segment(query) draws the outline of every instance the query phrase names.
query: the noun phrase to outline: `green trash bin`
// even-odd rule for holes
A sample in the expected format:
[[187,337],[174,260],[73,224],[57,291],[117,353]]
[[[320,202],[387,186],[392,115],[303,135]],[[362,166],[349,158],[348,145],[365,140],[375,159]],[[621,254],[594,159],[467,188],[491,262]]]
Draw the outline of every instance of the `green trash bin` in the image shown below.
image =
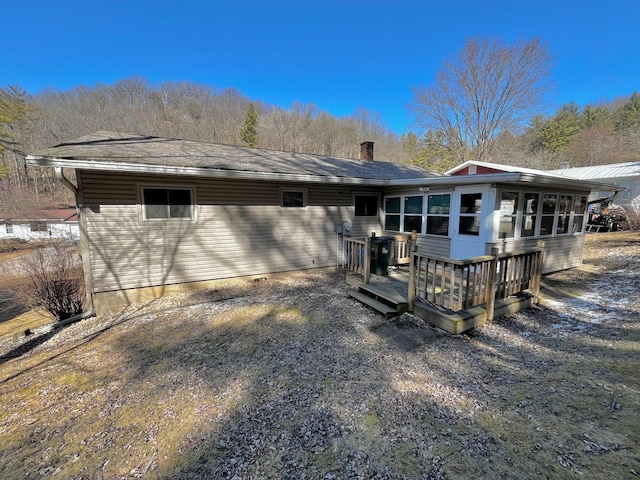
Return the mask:
[[371,240],[371,273],[378,275],[387,275],[392,253],[392,245],[393,239],[384,237],[373,237]]

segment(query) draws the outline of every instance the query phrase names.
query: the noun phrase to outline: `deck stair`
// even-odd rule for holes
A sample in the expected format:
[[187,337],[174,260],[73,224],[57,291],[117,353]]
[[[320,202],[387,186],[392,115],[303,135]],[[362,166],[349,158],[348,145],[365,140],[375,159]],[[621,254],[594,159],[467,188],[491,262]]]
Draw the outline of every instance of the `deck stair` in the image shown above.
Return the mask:
[[349,296],[367,305],[381,313],[387,318],[396,315],[403,313],[407,311],[407,297],[390,286],[377,284],[363,284],[358,286],[358,291],[349,292]]

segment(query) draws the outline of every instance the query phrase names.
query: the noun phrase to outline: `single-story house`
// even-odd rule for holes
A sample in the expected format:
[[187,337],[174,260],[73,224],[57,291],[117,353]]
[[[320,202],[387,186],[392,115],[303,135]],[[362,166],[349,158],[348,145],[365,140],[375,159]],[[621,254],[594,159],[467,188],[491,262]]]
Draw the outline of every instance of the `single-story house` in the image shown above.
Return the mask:
[[[636,209],[640,209],[640,161],[621,163],[558,169],[549,171],[549,173],[573,179],[607,183],[626,188],[626,190],[620,192],[614,200],[614,203],[623,206],[633,205]],[[609,197],[615,192],[610,190],[592,192],[589,201]]]
[[[223,279],[257,276],[304,269],[335,267],[339,260],[340,236],[390,235],[417,232],[417,251],[441,257],[462,259],[486,254],[496,247],[504,251],[535,245],[540,238],[546,242],[544,272],[580,266],[584,239],[586,200],[591,191],[611,186],[534,171],[484,172],[471,175],[438,175],[413,166],[373,160],[373,142],[363,142],[358,160],[121,133],[98,132],[28,155],[28,164],[55,168],[59,178],[76,193],[86,282],[93,308],[100,312],[141,299]],[[77,185],[72,184],[64,175],[64,169],[75,169]]]
[[28,240],[63,239],[72,240],[79,240],[80,234],[77,212],[75,208],[69,208],[65,209],[46,209],[16,213],[0,213],[0,239],[5,238],[14,238]]

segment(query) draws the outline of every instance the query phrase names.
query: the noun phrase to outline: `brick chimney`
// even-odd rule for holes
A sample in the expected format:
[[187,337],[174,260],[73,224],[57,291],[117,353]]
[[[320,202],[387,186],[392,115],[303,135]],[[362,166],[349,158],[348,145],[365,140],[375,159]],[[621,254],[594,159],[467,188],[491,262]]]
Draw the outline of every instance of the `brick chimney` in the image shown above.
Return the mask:
[[374,142],[370,141],[365,141],[360,144],[360,159],[363,160],[374,161]]

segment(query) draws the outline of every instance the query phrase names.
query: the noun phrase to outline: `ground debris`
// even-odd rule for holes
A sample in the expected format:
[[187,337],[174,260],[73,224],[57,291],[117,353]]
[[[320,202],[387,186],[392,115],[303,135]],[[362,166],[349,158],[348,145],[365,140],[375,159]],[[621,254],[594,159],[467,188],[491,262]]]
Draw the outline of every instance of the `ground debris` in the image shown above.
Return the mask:
[[[1,449],[0,478],[9,480],[39,475],[56,478],[170,478],[391,479],[626,478],[640,471],[637,455],[637,412],[640,408],[639,349],[640,300],[628,292],[640,290],[640,255],[626,242],[618,248],[588,250],[587,259],[599,268],[547,276],[547,286],[566,293],[566,298],[552,297],[542,306],[494,321],[465,335],[447,335],[407,313],[388,321],[347,298],[342,273],[307,273],[160,299],[68,326],[0,364]],[[0,339],[0,355],[17,350],[25,338]]]

